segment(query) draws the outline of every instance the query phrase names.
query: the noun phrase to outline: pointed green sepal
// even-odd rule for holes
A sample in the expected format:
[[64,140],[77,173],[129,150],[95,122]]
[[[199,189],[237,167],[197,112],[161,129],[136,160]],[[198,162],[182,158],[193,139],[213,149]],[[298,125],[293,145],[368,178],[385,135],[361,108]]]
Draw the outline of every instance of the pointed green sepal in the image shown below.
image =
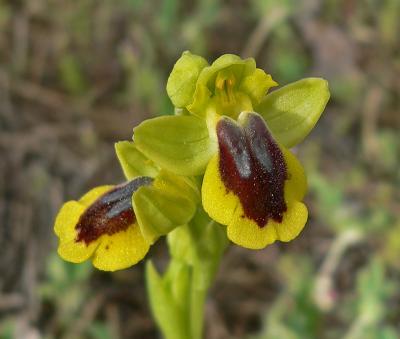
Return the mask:
[[202,69],[208,65],[207,61],[202,57],[192,54],[188,51],[185,51],[175,64],[167,82],[167,92],[172,102],[175,107],[183,108],[191,103],[193,99],[193,95],[195,91],[197,79]]
[[129,180],[139,176],[145,176],[154,177],[158,174],[158,169],[151,160],[150,160],[137,149],[133,142],[127,141],[123,141],[115,143],[115,150],[119,161],[124,173],[125,177]]
[[146,156],[159,166],[177,174],[186,175],[198,175],[203,174],[208,161],[217,150],[217,146],[216,142],[210,139],[209,132],[205,120],[199,118],[194,116],[164,116],[147,120],[134,129],[134,141],[137,148]]
[[267,95],[258,106],[255,107],[255,111],[262,115],[275,138],[280,143],[289,148],[294,146],[303,140],[311,131],[320,117],[329,99],[330,95],[327,81],[321,78],[307,78],[287,85]]
[[168,233],[177,227],[185,224],[189,222],[195,213],[196,207],[200,200],[200,195],[195,183],[189,178],[175,175],[162,170],[156,178],[151,186],[143,186],[136,191],[132,200],[135,214],[143,236],[150,243],[154,243],[159,237]]

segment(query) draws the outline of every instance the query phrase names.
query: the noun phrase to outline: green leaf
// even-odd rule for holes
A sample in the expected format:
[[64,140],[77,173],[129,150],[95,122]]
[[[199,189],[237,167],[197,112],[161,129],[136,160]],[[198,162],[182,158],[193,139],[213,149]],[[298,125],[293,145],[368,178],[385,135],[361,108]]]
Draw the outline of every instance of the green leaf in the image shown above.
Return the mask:
[[133,205],[136,217],[140,226],[143,235],[151,244],[159,237],[168,233],[177,227],[188,223],[196,212],[196,207],[200,200],[196,186],[187,178],[178,176],[162,171],[156,178],[151,186],[144,186],[138,189],[133,196]]
[[198,77],[202,69],[208,65],[207,61],[202,57],[192,54],[188,51],[185,51],[175,64],[167,82],[167,92],[174,106],[181,108],[187,106],[192,102]]
[[[148,261],[146,265],[146,276],[147,288],[151,307],[156,320],[166,338],[167,339],[182,339],[189,338],[188,334],[187,319],[175,303],[171,292],[166,285],[150,261]],[[180,279],[185,276],[180,275]]]
[[147,120],[134,129],[134,141],[138,150],[161,167],[177,174],[186,175],[198,175],[203,174],[210,158],[217,151],[217,146],[216,142],[211,140],[205,120],[192,116],[183,116],[165,116]]
[[263,116],[277,141],[288,147],[293,147],[304,139],[311,131],[320,117],[329,99],[330,95],[327,81],[321,78],[306,78],[283,87],[267,95],[254,110]]
[[122,141],[115,144],[115,150],[119,161],[125,176],[129,181],[139,176],[147,176],[154,177],[158,174],[158,170],[151,160],[147,158],[138,150],[133,142],[126,141]]
[[190,284],[192,276],[192,268],[181,261],[171,260],[169,265],[163,277],[164,285],[171,295],[176,305],[187,314],[188,308],[187,306],[189,293],[191,288]]

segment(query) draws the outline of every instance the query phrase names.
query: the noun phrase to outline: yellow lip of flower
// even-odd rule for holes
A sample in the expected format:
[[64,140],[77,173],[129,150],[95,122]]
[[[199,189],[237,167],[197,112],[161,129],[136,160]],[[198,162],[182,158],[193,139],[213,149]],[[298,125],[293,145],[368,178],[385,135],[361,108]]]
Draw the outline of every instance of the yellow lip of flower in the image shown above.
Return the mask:
[[216,129],[219,146],[219,153],[213,157],[207,167],[203,181],[202,190],[203,207],[210,216],[218,222],[227,226],[228,237],[236,244],[253,249],[260,249],[277,240],[284,241],[290,241],[298,235],[306,223],[308,214],[306,206],[302,202],[307,186],[303,168],[294,155],[284,148],[276,143],[261,116],[255,113],[243,113],[239,116],[238,123],[226,117],[221,118],[217,124]]
[[69,201],[63,205],[56,218],[54,229],[59,241],[58,253],[65,260],[75,263],[79,263],[91,258],[94,266],[101,270],[112,271],[129,267],[135,264],[145,256],[150,246],[143,237],[136,220],[131,201],[133,192],[143,185],[151,185],[152,179],[148,177],[139,177],[122,185],[112,186],[101,186],[93,189],[77,201]]

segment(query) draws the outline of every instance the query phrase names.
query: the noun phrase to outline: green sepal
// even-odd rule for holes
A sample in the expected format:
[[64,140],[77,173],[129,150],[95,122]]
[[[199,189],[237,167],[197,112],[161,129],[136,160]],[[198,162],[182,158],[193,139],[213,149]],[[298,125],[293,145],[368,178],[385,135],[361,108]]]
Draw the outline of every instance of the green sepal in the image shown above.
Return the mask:
[[161,170],[159,174],[155,179],[152,186],[155,188],[168,191],[171,194],[179,196],[183,196],[188,199],[193,201],[196,204],[200,202],[201,198],[200,191],[201,183],[197,178],[177,175],[171,172],[165,170]]
[[192,54],[188,51],[185,51],[175,64],[168,79],[167,86],[166,85],[167,92],[172,102],[175,107],[182,108],[188,105],[192,102],[197,80],[202,69],[208,65],[207,61],[203,57]]
[[215,93],[215,83],[218,73],[223,70],[231,71],[236,80],[237,86],[241,84],[242,79],[252,74],[256,68],[255,60],[253,58],[243,59],[236,55],[230,54],[225,54],[214,61],[211,66],[205,67],[201,72],[198,78],[195,91],[193,96],[193,100],[191,104],[186,107],[191,112],[199,116],[203,116],[206,114],[206,110],[210,97]]
[[132,202],[135,214],[143,236],[150,243],[154,243],[159,237],[168,233],[178,226],[183,225],[189,222],[195,213],[196,207],[200,200],[200,193],[195,183],[189,178],[172,174],[162,170],[150,186],[142,186],[133,195]]
[[137,149],[159,166],[177,174],[184,175],[198,175],[203,174],[210,158],[216,152],[217,148],[216,142],[210,139],[209,132],[205,120],[194,116],[164,116],[146,120],[134,129],[134,141]]
[[294,146],[303,140],[311,131],[320,117],[329,99],[330,95],[327,81],[321,78],[306,78],[283,87],[267,95],[255,109],[255,111],[262,115],[275,138],[280,143],[289,148]]
[[133,142],[127,141],[123,141],[115,143],[115,150],[119,161],[125,176],[129,180],[139,176],[145,176],[154,177],[158,174],[158,170],[154,163],[138,150]]

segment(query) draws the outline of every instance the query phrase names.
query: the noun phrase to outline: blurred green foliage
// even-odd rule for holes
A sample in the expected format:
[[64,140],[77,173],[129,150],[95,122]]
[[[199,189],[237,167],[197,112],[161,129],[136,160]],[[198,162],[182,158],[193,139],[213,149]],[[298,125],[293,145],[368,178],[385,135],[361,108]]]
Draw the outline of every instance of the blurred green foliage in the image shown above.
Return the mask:
[[5,319],[0,322],[0,338],[5,339],[12,339],[14,338],[14,334],[15,328],[14,330],[14,325],[13,321],[8,319]]
[[385,276],[384,265],[380,260],[374,259],[359,273],[356,284],[354,301],[351,305],[350,315],[346,314],[347,310],[338,310],[339,314],[343,312],[346,316],[345,321],[349,324],[349,328],[337,327],[328,331],[324,330],[323,325],[324,314],[313,302],[314,276],[309,262],[305,259],[295,263],[293,258],[284,258],[281,263],[284,273],[289,283],[265,316],[264,325],[265,329],[258,335],[250,338],[255,339],[271,339],[286,338],[290,339],[313,338],[382,339],[394,339],[398,337],[395,326],[384,325],[384,320],[388,313],[386,306],[389,299],[395,294],[395,284]]
[[39,287],[39,293],[44,300],[50,300],[57,305],[56,309],[60,314],[60,320],[64,322],[64,320],[66,325],[70,323],[71,320],[76,318],[79,309],[87,298],[89,297],[89,287],[86,283],[92,270],[91,264],[87,263],[76,265],[61,260],[58,255],[55,254],[50,256],[48,263],[45,282]]
[[52,329],[53,333],[48,333],[43,337],[47,338],[60,337],[65,339],[81,337],[86,337],[92,339],[100,339],[111,338],[111,334],[107,324],[97,321],[90,321],[84,326],[79,326],[79,319],[82,315],[84,309],[93,298],[94,294],[91,290],[88,281],[93,270],[92,265],[87,262],[80,264],[74,264],[64,261],[56,254],[52,254],[49,258],[46,273],[46,279],[39,288],[38,292],[44,303],[50,303],[54,309],[55,324],[58,328]]

